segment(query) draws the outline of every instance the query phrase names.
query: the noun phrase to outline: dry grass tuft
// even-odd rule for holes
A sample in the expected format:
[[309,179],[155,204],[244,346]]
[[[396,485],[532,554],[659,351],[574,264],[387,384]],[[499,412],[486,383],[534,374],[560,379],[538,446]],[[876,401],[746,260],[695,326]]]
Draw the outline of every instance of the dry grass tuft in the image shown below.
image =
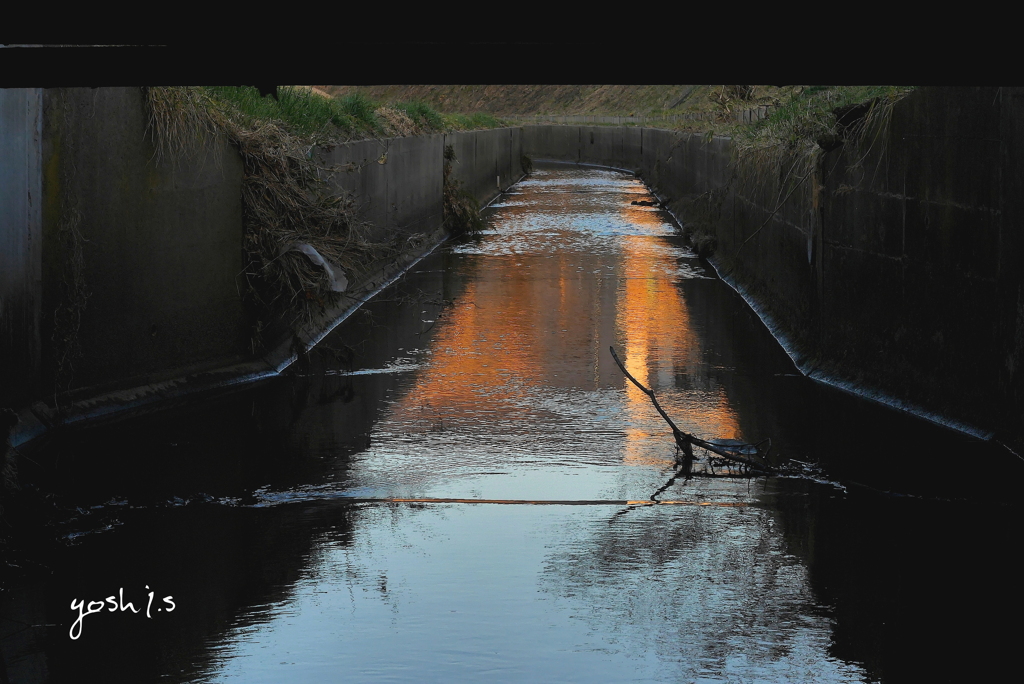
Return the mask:
[[407,113],[390,105],[383,105],[374,110],[377,117],[382,121],[385,134],[390,137],[403,137],[418,134],[419,128]]
[[209,137],[224,129],[226,123],[212,104],[210,97],[204,89],[196,87],[151,87],[145,89],[148,112],[148,129],[155,146],[155,159],[158,164],[167,159],[175,163],[182,158],[194,155],[203,147]]
[[806,155],[815,145],[827,151],[850,141],[856,141],[871,124],[889,115],[894,105],[914,89],[907,87],[885,86],[812,86],[804,89],[776,107],[769,117],[745,128],[743,134],[735,137],[735,144],[741,153],[772,148],[783,148]]

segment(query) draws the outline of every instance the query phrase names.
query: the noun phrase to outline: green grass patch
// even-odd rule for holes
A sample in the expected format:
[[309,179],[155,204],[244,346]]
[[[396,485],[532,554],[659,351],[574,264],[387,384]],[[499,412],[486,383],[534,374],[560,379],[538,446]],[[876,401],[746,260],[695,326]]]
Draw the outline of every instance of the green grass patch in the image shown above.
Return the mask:
[[397,109],[405,113],[415,125],[429,132],[448,132],[462,130],[471,130],[497,128],[506,125],[502,120],[490,114],[479,112],[471,114],[445,114],[439,112],[424,102],[403,102],[393,105]]
[[501,127],[506,124],[499,119],[486,113],[466,115],[442,114],[424,102],[408,101],[391,105],[392,111],[402,112],[412,125],[396,128],[393,120],[381,115],[381,104],[360,93],[356,93],[337,98],[328,98],[299,87],[279,87],[277,99],[261,95],[254,86],[221,86],[200,89],[220,112],[235,123],[250,128],[265,122],[274,122],[293,135],[317,143],[364,137],[380,137]]
[[470,114],[449,114],[445,116],[448,121],[448,127],[455,130],[469,130],[498,128],[508,125],[504,121],[490,114],[481,112]]
[[434,130],[443,130],[446,128],[444,120],[441,114],[425,103],[421,102],[402,102],[394,105],[396,109],[404,112],[415,125],[424,127]]
[[318,98],[340,110],[343,115],[360,124],[365,128],[376,130],[380,128],[380,122],[375,112],[379,105],[375,102],[360,94],[354,94],[338,99]]
[[278,97],[261,96],[257,89],[249,86],[237,87],[204,87],[213,102],[220,106],[224,114],[244,125],[253,125],[261,121],[275,121],[290,133],[307,139],[318,140],[335,137],[349,137],[360,134],[372,135],[381,133],[381,123],[375,113],[376,104],[359,94],[339,99],[326,98],[304,89],[284,87],[278,89]]

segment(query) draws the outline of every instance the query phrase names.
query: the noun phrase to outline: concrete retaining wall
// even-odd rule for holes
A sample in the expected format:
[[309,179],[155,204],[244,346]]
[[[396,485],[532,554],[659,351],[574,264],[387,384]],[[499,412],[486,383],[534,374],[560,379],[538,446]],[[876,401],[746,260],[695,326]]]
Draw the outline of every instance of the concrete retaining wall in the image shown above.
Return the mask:
[[820,261],[817,285],[820,299],[820,348],[844,351],[826,359],[832,368],[848,377],[856,367],[859,381],[899,391],[910,400],[1020,440],[1024,431],[1024,243],[1020,238],[1024,215],[1024,90],[1015,88],[923,88],[899,103],[887,124],[868,131],[862,143],[834,150],[822,158]]
[[860,140],[811,157],[737,158],[729,140],[654,129],[548,126],[524,127],[524,151],[534,157],[636,168],[696,236],[713,239],[715,267],[742,292],[806,373],[980,434],[992,434],[1021,446],[1024,442],[1024,245],[1020,232],[1024,216],[1024,89],[922,88],[896,105],[890,118],[878,121]]
[[[119,387],[135,387],[192,372],[246,361],[252,327],[242,304],[243,239],[241,193],[243,166],[240,156],[225,139],[210,139],[189,154],[159,157],[146,129],[147,115],[142,92],[138,88],[0,90],[0,308],[0,406],[20,407],[63,390],[80,390],[81,397]],[[340,166],[332,181],[337,189],[354,195],[361,219],[369,223],[370,239],[387,240],[405,234],[438,235],[442,225],[443,155],[446,143],[457,147],[456,175],[482,204],[521,177],[522,142],[519,128],[345,143],[318,151],[326,162]],[[431,248],[420,240],[417,249]]]
[[523,152],[532,158],[580,162],[605,165],[633,170],[639,168],[643,156],[642,143],[644,129],[638,128],[595,126],[528,126],[523,128]]
[[360,218],[371,225],[370,239],[389,240],[397,232],[428,233],[440,226],[443,214],[443,154],[445,146],[453,145],[457,160],[453,165],[454,178],[483,206],[522,177],[522,129],[494,129],[381,140],[361,141],[334,146],[320,151],[321,158],[327,165],[336,165],[339,170],[331,180],[335,187],[355,196]]
[[522,129],[512,128],[450,133],[444,136],[444,145],[452,145],[457,160],[453,165],[454,178],[483,205],[487,203],[522,177],[523,173],[521,162],[523,153]]
[[[52,387],[56,379],[64,387],[89,386],[208,361],[240,351],[246,333],[239,278],[242,271],[241,160],[224,139],[212,140],[195,154],[156,163],[154,146],[146,131],[147,118],[142,92],[136,88],[44,90],[43,158],[44,234],[43,283],[44,340],[48,341],[42,381]],[[86,296],[77,331],[70,325],[56,326],[53,312],[69,305],[76,292]],[[61,378],[52,377],[61,355],[81,352]],[[76,286],[68,267],[77,249],[81,250],[81,282]]]
[[389,211],[387,200],[388,168],[386,154],[389,150],[383,141],[368,140],[340,145],[320,151],[322,161],[328,165],[335,165],[340,169],[331,180],[334,187],[351,194],[355,197],[360,218],[373,226],[373,232],[367,237],[373,240],[385,240],[389,222],[394,223],[393,212]]

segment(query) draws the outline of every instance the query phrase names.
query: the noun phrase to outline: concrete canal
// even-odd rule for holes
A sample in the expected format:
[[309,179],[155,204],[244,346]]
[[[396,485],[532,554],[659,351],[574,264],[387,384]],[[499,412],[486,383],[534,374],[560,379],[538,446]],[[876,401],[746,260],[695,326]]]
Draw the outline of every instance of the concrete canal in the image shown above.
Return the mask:
[[[938,681],[997,672],[1014,658],[1013,635],[1001,622],[1022,607],[1010,534],[1019,527],[1019,508],[999,503],[1011,488],[986,444],[803,378],[746,303],[683,244],[668,213],[636,203],[654,199],[635,177],[610,169],[544,164],[495,204],[482,236],[443,247],[327,337],[285,376],[241,392],[118,423],[55,436],[21,473],[39,489],[34,541],[12,541],[0,605],[2,681],[248,682],[434,682]],[[674,474],[675,453],[671,433],[645,396],[626,381],[607,350],[616,347],[630,373],[652,388],[681,429],[706,438],[773,441],[774,458],[807,464],[802,478],[679,478],[652,500]]]

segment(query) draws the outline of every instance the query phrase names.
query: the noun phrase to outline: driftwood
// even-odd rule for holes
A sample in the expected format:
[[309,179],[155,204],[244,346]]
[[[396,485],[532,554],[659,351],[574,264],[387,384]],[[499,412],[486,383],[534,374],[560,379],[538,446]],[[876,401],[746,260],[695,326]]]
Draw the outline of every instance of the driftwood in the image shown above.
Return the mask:
[[[739,466],[748,474],[769,475],[776,474],[777,470],[763,461],[756,461],[749,457],[754,455],[763,460],[770,449],[770,438],[756,444],[751,444],[729,439],[705,440],[680,430],[661,407],[653,391],[642,384],[628,372],[612,346],[610,348],[611,355],[622,372],[633,384],[650,398],[655,408],[672,430],[676,444],[682,454],[682,458],[677,461],[686,477],[691,477],[694,459],[693,445],[715,454],[708,462],[716,459]],[[760,453],[764,444],[769,445],[764,454]]]

